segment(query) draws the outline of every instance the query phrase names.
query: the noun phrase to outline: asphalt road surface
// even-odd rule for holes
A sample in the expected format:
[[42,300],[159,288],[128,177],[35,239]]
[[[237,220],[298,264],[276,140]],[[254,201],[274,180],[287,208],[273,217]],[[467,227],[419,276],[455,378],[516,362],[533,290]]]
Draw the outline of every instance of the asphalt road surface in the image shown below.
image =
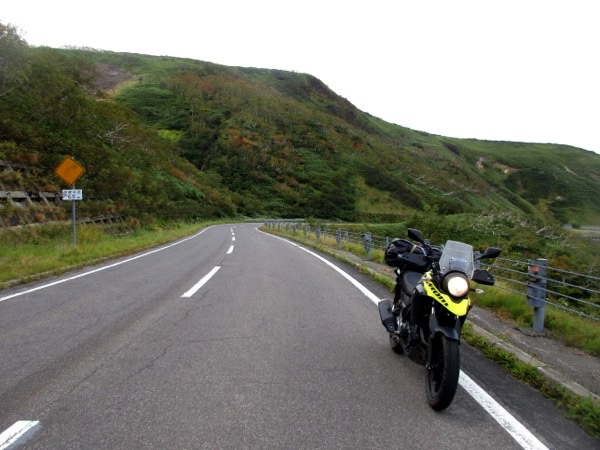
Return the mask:
[[462,363],[461,386],[451,406],[440,414],[427,406],[424,388],[424,368],[392,352],[375,303],[389,292],[351,268],[257,229],[255,224],[212,226],[185,240],[131,257],[0,292],[0,448],[63,449],[357,449],[386,448],[439,449],[598,448],[598,442],[583,433],[541,396],[513,379],[465,344],[461,346]]

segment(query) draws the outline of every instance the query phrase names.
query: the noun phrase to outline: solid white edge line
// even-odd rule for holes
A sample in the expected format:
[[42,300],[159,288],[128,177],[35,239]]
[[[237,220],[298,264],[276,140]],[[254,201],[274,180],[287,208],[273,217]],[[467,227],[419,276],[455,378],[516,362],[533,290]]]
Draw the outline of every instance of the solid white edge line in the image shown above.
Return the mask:
[[220,266],[215,266],[214,268],[189,290],[180,297],[188,297],[188,298],[194,295],[205,283],[209,281],[212,277],[220,268]]
[[180,244],[197,237],[210,228],[209,226],[194,235],[173,243],[128,259],[92,270],[87,272],[46,284],[27,290],[6,296],[0,298],[0,302],[50,287],[59,284],[99,272],[111,268],[121,265],[146,256],[156,253]]
[[281,237],[262,232],[263,231],[256,229],[259,231],[269,236],[279,239],[292,245],[308,253],[317,258],[332,268],[349,281],[358,289],[368,298],[374,303],[377,304],[380,302],[380,299],[359,282],[337,266],[319,255],[293,242]]
[[4,450],[10,448],[21,439],[25,438],[25,440],[31,437],[36,432],[40,425],[40,421],[28,421],[22,420],[16,422],[10,427],[0,434],[0,450]]
[[459,384],[503,427],[525,450],[547,450],[547,447],[528,430],[494,399],[461,370],[459,380]]
[[[526,450],[547,450],[547,447],[540,441],[515,418],[486,392],[461,370],[459,378],[459,383],[472,398],[479,404]],[[316,257],[338,272],[368,297],[373,303],[378,304],[381,300],[374,294],[352,277],[341,269],[321,256],[301,246],[294,242],[278,236],[263,232],[257,228],[257,231],[286,242]]]

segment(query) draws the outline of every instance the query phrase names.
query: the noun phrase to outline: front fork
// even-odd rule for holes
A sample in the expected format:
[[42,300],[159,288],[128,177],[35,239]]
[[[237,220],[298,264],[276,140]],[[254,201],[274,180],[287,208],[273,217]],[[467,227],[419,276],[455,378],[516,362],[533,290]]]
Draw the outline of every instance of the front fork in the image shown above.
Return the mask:
[[426,369],[432,368],[435,363],[432,356],[436,354],[435,347],[440,341],[435,337],[439,334],[443,334],[447,339],[456,340],[460,345],[460,339],[462,327],[467,316],[460,317],[454,316],[454,323],[440,324],[440,323],[433,307],[429,320],[429,341],[428,343]]

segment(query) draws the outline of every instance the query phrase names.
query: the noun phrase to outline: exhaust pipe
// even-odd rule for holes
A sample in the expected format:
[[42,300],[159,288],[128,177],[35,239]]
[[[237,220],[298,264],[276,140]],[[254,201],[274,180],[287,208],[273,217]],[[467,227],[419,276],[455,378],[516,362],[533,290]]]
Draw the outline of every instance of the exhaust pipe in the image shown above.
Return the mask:
[[389,300],[383,300],[378,303],[379,312],[381,319],[382,323],[388,332],[396,332],[396,317],[392,314],[391,307]]

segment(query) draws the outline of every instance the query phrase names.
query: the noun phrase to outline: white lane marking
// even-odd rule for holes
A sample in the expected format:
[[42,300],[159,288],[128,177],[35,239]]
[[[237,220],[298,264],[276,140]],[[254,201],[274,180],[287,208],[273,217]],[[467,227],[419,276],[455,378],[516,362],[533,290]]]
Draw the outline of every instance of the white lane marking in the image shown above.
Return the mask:
[[380,300],[377,296],[370,291],[364,286],[344,271],[334,264],[317,254],[293,242],[278,236],[272,235],[265,233],[270,236],[281,240],[290,244],[308,253],[317,258],[332,268],[349,281],[375,304],[378,304]]
[[504,408],[467,375],[462,370],[460,371],[459,384],[506,430],[524,449],[531,450],[547,450],[547,447],[519,422]]
[[334,264],[317,254],[305,248],[297,246],[302,250],[321,260],[323,262],[332,268],[349,281],[358,289],[368,298],[374,303],[378,304],[380,300],[377,296],[370,291],[363,285],[347,273]]
[[234,249],[234,245],[231,245],[227,252],[227,254],[231,254],[232,253]]
[[[470,394],[472,398],[484,408],[525,450],[542,450],[548,448],[540,441],[516,419],[469,377],[461,370],[459,378],[459,384]],[[314,256],[324,262],[335,270],[348,280],[369,298],[373,303],[378,304],[381,300],[358,281],[326,259],[315,253],[293,242],[283,238],[263,232],[263,233],[286,242]]]
[[2,297],[0,297],[0,302],[13,298],[31,293],[40,290],[56,285],[92,274],[127,263],[140,258],[156,253],[180,244],[189,240],[197,237],[210,228],[209,227],[194,235],[171,244],[119,262],[96,269],[77,275],[33,288],[28,290]]
[[205,283],[209,281],[212,277],[220,268],[220,266],[215,266],[214,268],[189,290],[180,297],[190,297],[200,289]]
[[26,440],[30,438],[38,429],[40,426],[40,421],[27,421],[23,420],[17,422],[0,434],[0,450],[4,450],[16,446],[18,441],[21,440],[18,444],[22,444]]

